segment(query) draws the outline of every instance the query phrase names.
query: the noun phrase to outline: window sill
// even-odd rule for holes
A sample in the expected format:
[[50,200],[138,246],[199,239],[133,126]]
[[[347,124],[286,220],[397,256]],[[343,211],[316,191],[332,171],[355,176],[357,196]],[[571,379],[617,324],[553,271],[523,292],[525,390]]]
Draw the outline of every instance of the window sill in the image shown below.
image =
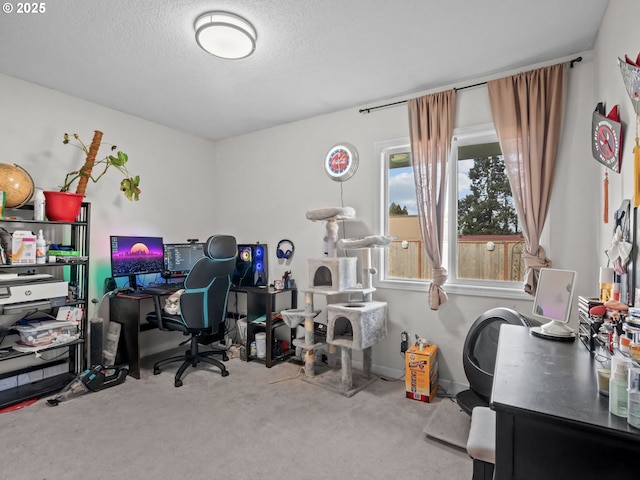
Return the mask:
[[[447,283],[444,290],[449,294],[469,296],[492,297],[505,299],[528,300],[533,301],[533,297],[525,292],[521,287],[515,288],[461,284]],[[394,289],[412,291],[421,291],[426,292],[431,282],[404,280],[385,280],[376,282],[376,287],[380,289]]]

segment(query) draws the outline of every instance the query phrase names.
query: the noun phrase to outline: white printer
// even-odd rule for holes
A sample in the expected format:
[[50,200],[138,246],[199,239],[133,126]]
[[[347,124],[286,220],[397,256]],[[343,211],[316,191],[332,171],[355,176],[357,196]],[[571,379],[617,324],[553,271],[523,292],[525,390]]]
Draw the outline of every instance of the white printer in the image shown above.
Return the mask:
[[46,274],[34,274],[30,275],[22,275],[0,281],[0,328],[8,328],[26,315],[56,307],[65,305],[68,294],[68,282],[56,279]]

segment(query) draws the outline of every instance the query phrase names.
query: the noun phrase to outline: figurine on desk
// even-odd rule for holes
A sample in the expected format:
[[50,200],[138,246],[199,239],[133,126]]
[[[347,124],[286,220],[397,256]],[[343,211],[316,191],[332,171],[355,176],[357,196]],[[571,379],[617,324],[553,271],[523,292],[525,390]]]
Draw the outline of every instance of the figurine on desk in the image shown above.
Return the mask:
[[290,289],[295,288],[295,282],[291,275],[291,271],[285,271],[281,280],[275,280],[273,286],[275,290]]

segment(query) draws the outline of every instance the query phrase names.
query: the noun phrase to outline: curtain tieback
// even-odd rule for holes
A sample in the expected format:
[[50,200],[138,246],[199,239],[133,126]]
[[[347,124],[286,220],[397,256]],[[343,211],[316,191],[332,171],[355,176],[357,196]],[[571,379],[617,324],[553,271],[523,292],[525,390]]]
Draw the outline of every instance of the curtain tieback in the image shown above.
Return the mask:
[[552,263],[551,259],[547,258],[546,254],[543,247],[539,247],[538,253],[539,254],[535,255],[525,252],[522,255],[525,265],[525,269],[535,268],[533,269],[547,268],[551,267]]
[[440,267],[438,268],[434,268],[432,271],[433,276],[432,283],[437,286],[441,286],[445,284],[448,278],[448,273],[445,267]]

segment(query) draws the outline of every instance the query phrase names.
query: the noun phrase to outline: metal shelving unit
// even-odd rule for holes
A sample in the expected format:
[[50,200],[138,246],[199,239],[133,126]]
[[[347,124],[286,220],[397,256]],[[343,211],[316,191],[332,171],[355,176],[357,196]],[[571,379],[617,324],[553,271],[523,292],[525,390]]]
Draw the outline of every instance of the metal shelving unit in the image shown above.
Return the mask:
[[[44,273],[52,275],[55,279],[69,281],[69,293],[65,300],[65,306],[76,306],[84,309],[84,314],[79,326],[79,339],[69,342],[39,349],[40,359],[49,358],[41,364],[3,368],[8,363],[19,362],[20,357],[34,356],[34,352],[22,352],[15,350],[10,343],[17,333],[12,327],[0,331],[0,408],[20,403],[35,398],[47,396],[61,390],[80,373],[86,368],[86,352],[89,281],[90,211],[90,204],[86,202],[81,205],[80,213],[74,222],[56,222],[32,220],[34,210],[29,206],[4,211],[5,218],[0,219],[0,227],[10,233],[18,230],[43,231],[44,237],[52,243],[70,245],[79,252],[81,259],[75,259],[67,263],[0,265],[0,273]],[[31,382],[16,381],[17,386],[11,387],[14,377],[37,377],[41,369],[43,373],[42,378]],[[59,307],[53,307],[50,313],[55,316]],[[8,281],[4,283],[11,288],[11,283]],[[47,377],[51,370],[55,372]]]

